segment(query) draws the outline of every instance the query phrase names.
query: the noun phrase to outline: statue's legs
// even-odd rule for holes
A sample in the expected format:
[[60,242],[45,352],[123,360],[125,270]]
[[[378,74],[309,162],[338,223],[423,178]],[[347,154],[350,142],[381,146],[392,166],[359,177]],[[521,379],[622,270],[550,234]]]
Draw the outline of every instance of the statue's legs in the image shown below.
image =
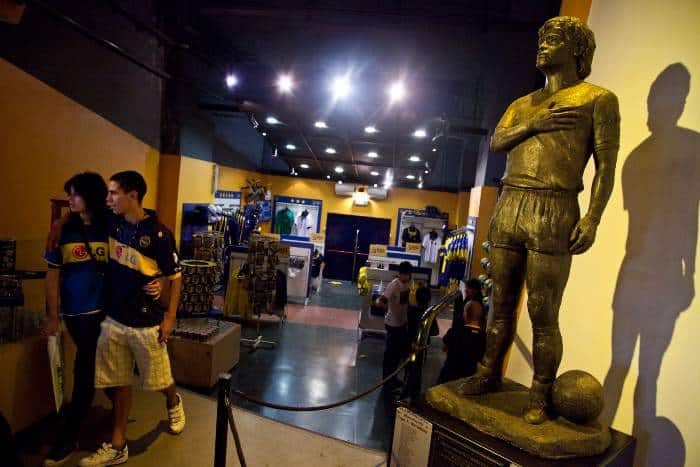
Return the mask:
[[549,391],[555,379],[562,355],[562,340],[558,324],[558,315],[562,297],[569,275],[571,263],[571,256],[567,254],[559,255],[544,254],[529,250],[527,254],[527,263],[526,282],[528,290],[528,310],[533,327],[533,351],[534,373],[529,402],[524,412],[524,417],[529,423],[538,424],[546,420],[549,407]]
[[492,267],[491,276],[493,280],[493,287],[491,299],[491,305],[493,312],[493,319],[487,331],[485,356],[477,367],[477,371],[475,375],[465,380],[460,386],[458,390],[461,394],[468,395],[478,394],[496,389],[501,380],[502,368],[505,356],[513,341],[516,327],[516,309],[522,288],[526,263],[528,255],[525,250],[520,250],[497,247],[492,247],[489,253],[489,257]]

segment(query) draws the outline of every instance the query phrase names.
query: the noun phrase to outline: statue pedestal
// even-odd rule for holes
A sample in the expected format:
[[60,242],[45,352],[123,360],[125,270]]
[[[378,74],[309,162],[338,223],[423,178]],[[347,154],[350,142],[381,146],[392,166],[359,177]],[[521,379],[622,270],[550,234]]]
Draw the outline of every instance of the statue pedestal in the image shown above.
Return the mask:
[[[516,465],[520,466],[555,467],[571,466],[582,467],[604,466],[615,467],[629,466],[633,464],[635,439],[615,430],[609,430],[610,444],[603,453],[591,456],[562,459],[547,459],[526,452],[502,440],[486,434],[466,424],[462,421],[430,406],[423,396],[400,409],[409,411],[412,417],[419,417],[423,423],[412,421],[405,423],[406,417],[397,416],[390,458],[390,466],[403,465],[414,467],[489,466],[505,466]],[[424,447],[426,436],[429,440],[429,448]],[[418,455],[427,449],[428,454],[424,456]],[[414,463],[411,459],[420,461]]]

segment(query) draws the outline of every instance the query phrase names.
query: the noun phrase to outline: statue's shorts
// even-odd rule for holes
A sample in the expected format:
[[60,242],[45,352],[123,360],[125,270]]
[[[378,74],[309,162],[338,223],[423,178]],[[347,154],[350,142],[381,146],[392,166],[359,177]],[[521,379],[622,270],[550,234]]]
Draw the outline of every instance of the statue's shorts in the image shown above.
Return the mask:
[[491,221],[488,238],[493,247],[520,250],[528,250],[551,255],[569,255],[570,234],[580,217],[577,194],[573,192],[544,189],[534,189],[515,187],[506,185],[497,203],[494,215]]

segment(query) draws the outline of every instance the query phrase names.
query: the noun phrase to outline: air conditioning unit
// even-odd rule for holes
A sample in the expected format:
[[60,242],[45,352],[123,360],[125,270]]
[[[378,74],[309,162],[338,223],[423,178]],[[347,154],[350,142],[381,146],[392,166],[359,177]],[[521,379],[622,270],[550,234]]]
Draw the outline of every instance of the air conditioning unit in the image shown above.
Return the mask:
[[335,189],[335,194],[341,196],[352,196],[355,190],[355,185],[353,184],[339,184],[337,183],[334,185]]
[[370,198],[373,199],[383,200],[387,199],[388,195],[388,190],[384,188],[380,188],[368,187],[367,192]]

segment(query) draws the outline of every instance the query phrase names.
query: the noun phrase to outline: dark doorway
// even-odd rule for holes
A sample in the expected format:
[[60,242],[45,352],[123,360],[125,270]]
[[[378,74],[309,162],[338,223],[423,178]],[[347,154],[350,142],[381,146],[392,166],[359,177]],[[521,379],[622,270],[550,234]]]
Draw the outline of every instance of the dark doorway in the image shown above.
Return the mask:
[[366,263],[370,244],[389,244],[391,220],[387,219],[329,213],[327,218],[326,231],[325,258],[326,265],[324,271],[324,278],[352,281],[356,279],[358,269]]

